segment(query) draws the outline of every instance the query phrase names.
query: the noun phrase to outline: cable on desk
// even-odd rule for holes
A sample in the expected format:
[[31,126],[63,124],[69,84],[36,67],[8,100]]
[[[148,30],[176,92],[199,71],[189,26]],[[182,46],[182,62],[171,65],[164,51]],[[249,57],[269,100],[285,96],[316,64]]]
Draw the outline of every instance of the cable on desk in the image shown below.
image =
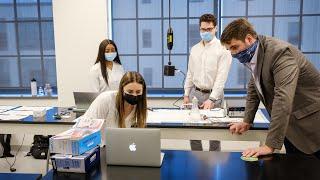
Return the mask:
[[17,171],[16,170],[14,167],[16,160],[21,148],[23,145],[25,137],[25,134],[24,134],[21,145],[19,147],[14,158],[14,162],[11,164],[7,159],[7,157],[5,157],[6,161],[10,167],[10,171],[13,172]]
[[[184,87],[184,83],[186,78],[186,74],[182,71],[178,69],[175,69],[176,71],[181,73],[183,76],[184,77],[182,83],[182,89]],[[181,97],[180,97],[176,100],[174,101],[172,105],[175,107],[181,108],[180,107],[180,106],[176,104],[176,103],[184,97],[184,92]]]

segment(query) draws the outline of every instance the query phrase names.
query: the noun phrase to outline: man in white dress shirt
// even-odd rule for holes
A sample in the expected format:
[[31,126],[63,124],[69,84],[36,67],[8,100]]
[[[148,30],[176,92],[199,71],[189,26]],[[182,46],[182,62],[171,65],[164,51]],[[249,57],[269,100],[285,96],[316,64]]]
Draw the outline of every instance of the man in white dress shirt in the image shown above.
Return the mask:
[[[217,21],[215,16],[211,14],[205,14],[200,17],[199,26],[200,24],[200,35],[202,40],[197,44],[192,47],[189,59],[188,70],[184,87],[184,103],[188,104],[195,96],[198,100],[200,108],[209,109],[220,106],[223,99],[223,94],[224,87],[230,67],[232,59],[231,53],[223,46],[221,45],[219,40],[215,36],[217,29]],[[190,142],[191,150],[196,151],[203,151],[201,140],[191,140]],[[220,141],[209,140],[209,151],[220,151]]]
[[226,82],[232,59],[232,57],[230,53],[225,47],[221,45],[219,40],[215,36],[217,29],[217,20],[215,16],[211,14],[205,14],[200,17],[199,26],[200,24],[200,35],[202,40],[197,44],[193,46],[191,50],[189,59],[188,70],[184,87],[184,104],[190,103],[195,96],[198,100],[200,108],[209,109],[220,106],[223,99],[223,93],[225,82]]

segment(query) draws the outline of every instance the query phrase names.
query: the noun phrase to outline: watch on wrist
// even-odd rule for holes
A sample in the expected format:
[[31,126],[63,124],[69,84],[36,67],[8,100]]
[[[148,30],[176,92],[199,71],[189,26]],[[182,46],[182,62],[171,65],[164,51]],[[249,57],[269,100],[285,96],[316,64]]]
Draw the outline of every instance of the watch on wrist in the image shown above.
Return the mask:
[[213,98],[209,98],[209,100],[211,100],[214,104],[217,100]]

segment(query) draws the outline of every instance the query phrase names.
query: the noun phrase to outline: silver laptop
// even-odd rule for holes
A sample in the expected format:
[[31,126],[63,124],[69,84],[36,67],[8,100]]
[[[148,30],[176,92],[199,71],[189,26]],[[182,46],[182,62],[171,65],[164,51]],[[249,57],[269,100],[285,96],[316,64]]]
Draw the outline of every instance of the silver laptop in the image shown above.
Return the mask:
[[134,128],[106,128],[106,159],[108,165],[116,165],[139,166],[143,166],[160,167],[164,156],[160,149],[160,129]]
[[73,92],[76,107],[77,108],[73,110],[76,111],[81,111],[85,112],[89,107],[91,104],[99,94],[100,93],[94,92]]

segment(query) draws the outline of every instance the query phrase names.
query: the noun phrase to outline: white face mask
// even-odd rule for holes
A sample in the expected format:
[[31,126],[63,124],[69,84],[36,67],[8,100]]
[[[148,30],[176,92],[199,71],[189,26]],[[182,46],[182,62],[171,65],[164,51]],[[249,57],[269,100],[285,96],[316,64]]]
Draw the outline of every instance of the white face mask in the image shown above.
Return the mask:
[[113,61],[117,55],[117,52],[112,52],[110,53],[105,53],[105,60],[109,61]]

